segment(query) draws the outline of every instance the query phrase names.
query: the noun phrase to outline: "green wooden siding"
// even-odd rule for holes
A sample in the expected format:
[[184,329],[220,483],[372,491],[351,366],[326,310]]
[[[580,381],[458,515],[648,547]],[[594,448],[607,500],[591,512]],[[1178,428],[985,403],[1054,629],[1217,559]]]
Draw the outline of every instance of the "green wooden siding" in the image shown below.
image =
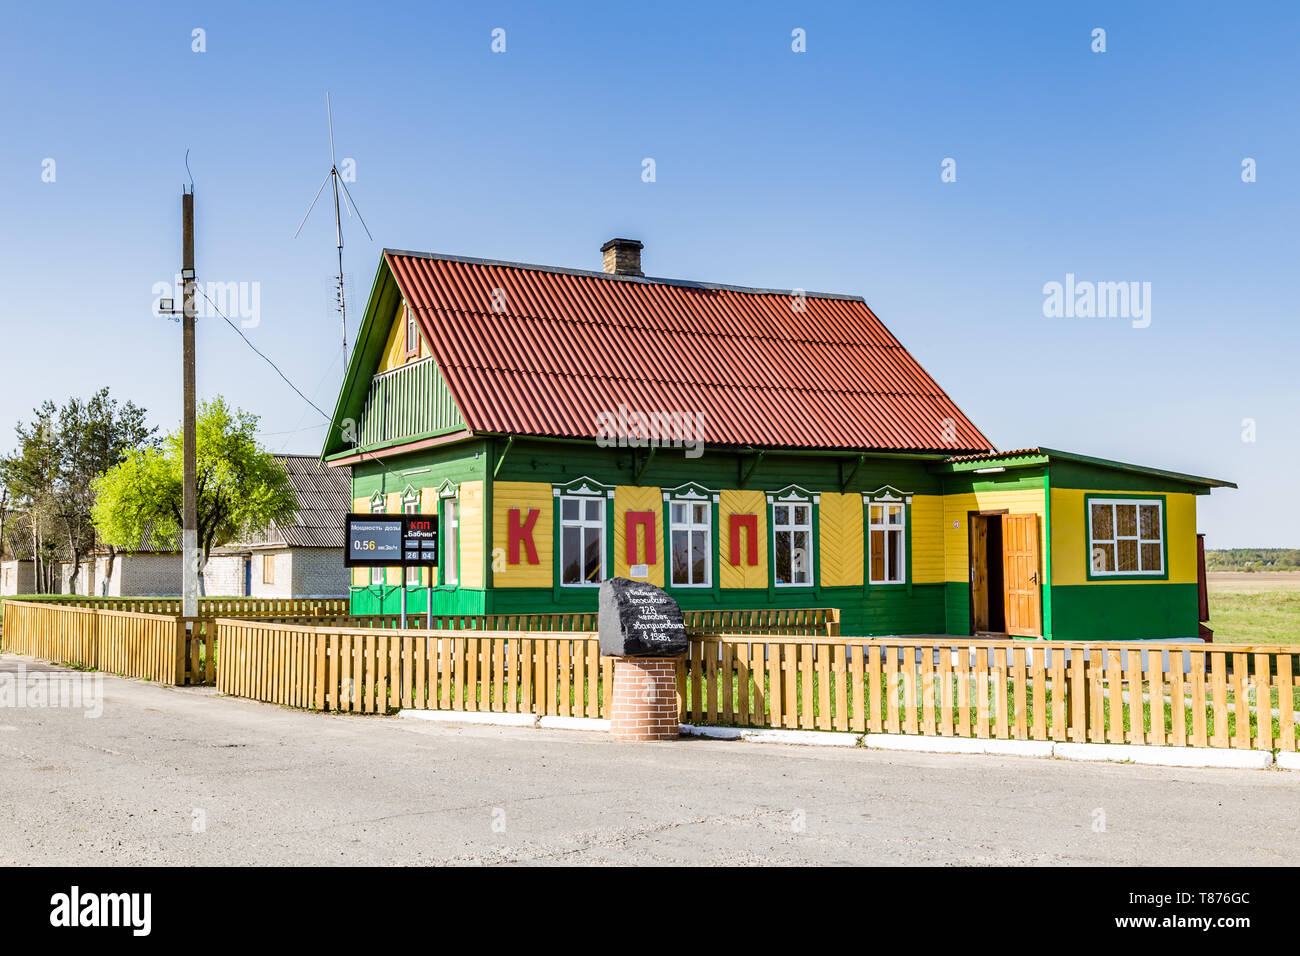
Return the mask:
[[1054,621],[1053,638],[1059,640],[1115,640],[1193,638],[1199,633],[1197,584],[1164,583],[1132,583],[1108,585],[1095,584],[1052,587],[1052,604]]
[[[440,485],[445,479],[457,483],[484,480],[486,563],[493,543],[490,525],[493,480],[522,481],[565,483],[584,476],[606,484],[674,487],[692,481],[711,489],[744,487],[772,491],[794,484],[814,492],[870,491],[886,485],[917,494],[1045,486],[1047,477],[1041,467],[988,475],[934,475],[928,461],[897,458],[868,458],[851,474],[852,457],[829,455],[767,455],[742,482],[756,459],[754,455],[710,449],[700,459],[686,459],[680,451],[662,450],[649,460],[646,450],[604,449],[578,443],[518,439],[507,452],[504,438],[483,437],[444,447],[359,463],[353,469],[353,497]],[[715,551],[714,587],[703,589],[669,588],[683,608],[836,607],[842,611],[842,633],[847,635],[968,634],[970,605],[968,581],[882,586],[737,589],[717,588],[717,555]],[[1125,582],[1044,589],[1043,611],[1052,636],[1058,639],[1116,639],[1192,637],[1197,633],[1196,585]],[[490,570],[484,569],[489,588],[444,588],[432,592],[435,613],[512,613],[596,610],[597,590],[554,587],[492,589]],[[352,612],[390,614],[400,610],[401,588],[385,586],[352,588]],[[428,593],[423,589],[407,590],[407,611],[413,615],[426,612]],[[430,421],[408,422],[402,427],[429,427]]]
[[[769,453],[756,463],[758,455],[706,448],[701,458],[686,458],[680,449],[662,448],[651,457],[647,449],[599,448],[594,443],[541,441],[518,439],[505,457],[496,480],[565,483],[584,475],[606,484],[655,486],[667,489],[692,481],[710,488],[776,490],[793,484],[817,493],[874,491],[887,483],[909,494],[939,494],[942,480],[927,470],[927,460],[870,456],[854,473],[856,454]],[[505,440],[497,440],[498,456],[505,447]]]
[[[487,613],[486,593],[483,589],[465,588],[436,588],[431,592],[427,588],[407,587],[406,608],[408,615],[421,615],[427,613],[431,593],[434,615],[471,614]],[[401,586],[381,586],[355,587],[351,589],[350,613],[356,615],[401,613],[402,607]],[[414,626],[419,622],[407,622]]]
[[372,381],[358,429],[360,446],[369,448],[465,428],[464,423],[436,363],[430,358],[376,375]]

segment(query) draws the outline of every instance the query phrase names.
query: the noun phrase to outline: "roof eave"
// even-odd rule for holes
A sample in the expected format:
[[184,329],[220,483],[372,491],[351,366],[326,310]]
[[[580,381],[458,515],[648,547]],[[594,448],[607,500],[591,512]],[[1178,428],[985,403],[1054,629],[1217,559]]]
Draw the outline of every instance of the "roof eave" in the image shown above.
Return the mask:
[[1078,454],[1040,446],[1041,452],[1049,458],[1091,465],[1108,469],[1163,478],[1167,480],[1211,488],[1219,487],[1237,489],[1237,483],[1225,480],[1193,475]]

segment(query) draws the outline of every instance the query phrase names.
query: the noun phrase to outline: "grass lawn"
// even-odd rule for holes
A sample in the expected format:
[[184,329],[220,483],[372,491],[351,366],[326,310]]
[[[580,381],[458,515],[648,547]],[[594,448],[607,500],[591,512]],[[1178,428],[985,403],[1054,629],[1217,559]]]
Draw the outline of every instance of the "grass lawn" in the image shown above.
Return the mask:
[[1209,625],[1215,632],[1215,643],[1277,644],[1300,644],[1300,573],[1282,574],[1212,573],[1208,576],[1209,601],[1211,618]]

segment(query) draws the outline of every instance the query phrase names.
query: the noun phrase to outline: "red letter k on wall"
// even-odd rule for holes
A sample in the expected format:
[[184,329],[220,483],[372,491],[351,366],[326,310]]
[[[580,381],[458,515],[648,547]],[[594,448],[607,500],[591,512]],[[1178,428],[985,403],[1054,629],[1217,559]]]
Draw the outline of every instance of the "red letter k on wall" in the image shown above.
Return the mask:
[[519,508],[511,508],[508,513],[508,535],[507,564],[520,565],[520,545],[522,544],[526,551],[528,564],[537,565],[539,561],[533,538],[533,531],[540,513],[537,509],[529,508],[527,518],[521,524]]

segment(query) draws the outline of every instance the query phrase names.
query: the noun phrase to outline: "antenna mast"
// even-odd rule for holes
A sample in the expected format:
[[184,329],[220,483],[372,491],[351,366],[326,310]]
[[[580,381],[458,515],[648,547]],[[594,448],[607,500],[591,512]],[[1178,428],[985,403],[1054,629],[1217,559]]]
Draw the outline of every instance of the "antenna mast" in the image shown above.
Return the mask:
[[298,237],[325,186],[332,180],[332,189],[335,218],[338,265],[336,298],[341,316],[344,368],[347,364],[347,334],[345,286],[343,264],[343,254],[344,242],[341,227],[340,202],[340,185],[343,190],[343,207],[350,217],[354,206],[358,218],[369,239],[373,239],[355,202],[347,188],[346,182],[339,173],[336,162],[330,97],[327,91],[326,96],[331,158],[331,166],[293,237]]

